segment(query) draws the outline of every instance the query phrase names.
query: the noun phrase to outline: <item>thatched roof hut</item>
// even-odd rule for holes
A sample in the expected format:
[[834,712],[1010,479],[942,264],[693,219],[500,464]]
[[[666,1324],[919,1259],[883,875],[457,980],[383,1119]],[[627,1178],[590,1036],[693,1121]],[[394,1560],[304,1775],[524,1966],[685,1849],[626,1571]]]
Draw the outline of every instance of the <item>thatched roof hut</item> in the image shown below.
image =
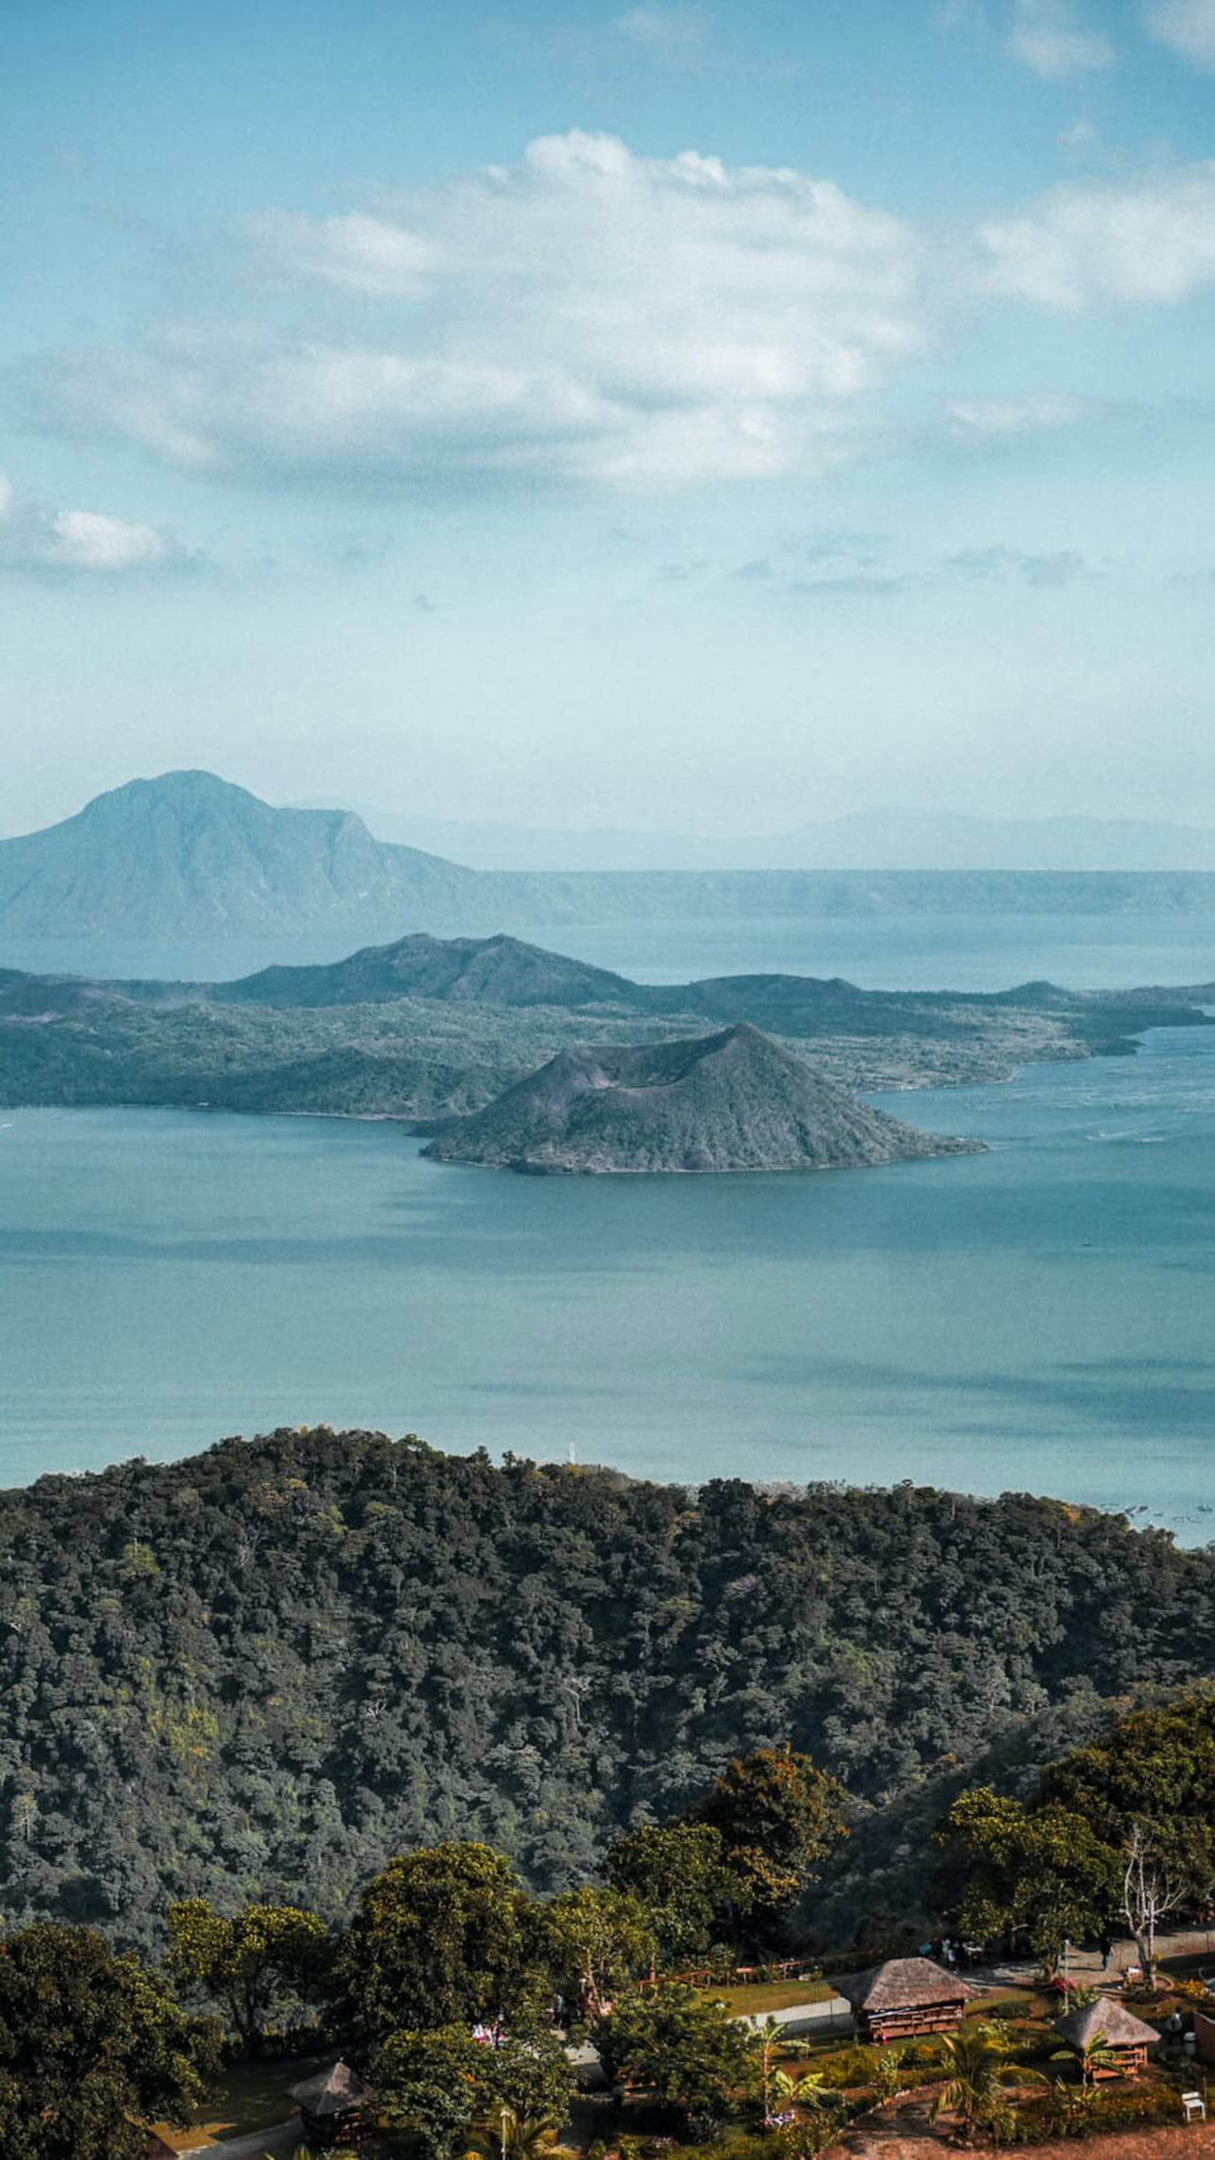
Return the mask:
[[852,2006],[861,2038],[881,2043],[897,2038],[954,2029],[960,2022],[967,2002],[976,1992],[972,1985],[928,1958],[917,1956],[889,1960],[836,1982],[839,1991]]
[[1160,2039],[1157,2030],[1136,2016],[1114,1997],[1104,1996],[1097,2001],[1070,2012],[1054,2026],[1057,2036],[1082,2060],[1086,2049],[1096,2043],[1108,2050],[1115,2059],[1111,2064],[1093,2068],[1091,2073],[1094,2078],[1136,2074],[1147,2062],[1148,2051]]
[[292,2088],[290,2096],[297,2102],[304,2128],[311,2140],[323,2144],[344,2142],[358,2123],[369,2096],[367,2088],[356,2072],[340,2060],[329,2069]]

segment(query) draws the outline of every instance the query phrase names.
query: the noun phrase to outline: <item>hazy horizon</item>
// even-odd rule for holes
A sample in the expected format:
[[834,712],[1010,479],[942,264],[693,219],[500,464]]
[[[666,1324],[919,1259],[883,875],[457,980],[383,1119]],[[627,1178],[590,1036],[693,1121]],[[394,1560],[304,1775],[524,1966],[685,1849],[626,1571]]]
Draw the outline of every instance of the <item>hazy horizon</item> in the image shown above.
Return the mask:
[[0,692],[9,720],[0,828],[14,834],[55,822],[133,774],[204,765],[274,802],[348,796],[418,816],[515,826],[763,834],[889,804],[1016,818],[1077,814],[1215,827],[1214,499],[1196,481],[1210,455],[1215,314],[1215,0],[869,0],[847,10],[526,0],[518,7],[271,0],[251,13],[230,0],[167,21],[152,0],[66,0],[8,23],[10,223],[0,393]]
[[[825,819],[786,823],[765,833],[726,826],[695,831],[667,824],[552,826],[411,813],[403,806],[368,802],[335,792],[270,805],[289,810],[342,810],[359,818],[376,839],[437,854],[476,869],[849,869],[1215,871],[1215,827],[1140,818],[1120,819],[1061,814],[1027,819],[878,801]],[[194,766],[159,774],[131,774],[108,794],[134,786],[159,786],[200,774],[225,786],[240,785]],[[68,823],[97,798],[90,796],[47,827]],[[27,829],[0,827],[0,840],[30,836]]]

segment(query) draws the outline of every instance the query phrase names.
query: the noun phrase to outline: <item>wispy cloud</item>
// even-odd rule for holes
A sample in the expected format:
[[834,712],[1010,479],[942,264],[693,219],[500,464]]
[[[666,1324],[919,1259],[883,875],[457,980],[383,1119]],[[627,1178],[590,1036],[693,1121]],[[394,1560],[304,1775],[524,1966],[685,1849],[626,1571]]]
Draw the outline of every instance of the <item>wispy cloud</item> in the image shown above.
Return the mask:
[[1150,34],[1184,59],[1201,67],[1215,67],[1215,0],[1147,0],[1144,10],[1145,26]]
[[20,497],[7,476],[0,473],[0,571],[58,575],[115,576],[184,565],[192,559],[173,537],[149,525],[128,522],[100,512],[81,509],[54,509]]
[[942,557],[939,566],[945,572],[971,581],[1000,583],[1021,582],[1038,590],[1059,589],[1086,575],[1089,567],[1082,554],[1073,549],[1033,552],[996,543],[981,547],[970,547]]
[[[886,535],[865,531],[837,530],[810,534],[780,541],[765,555],[747,559],[732,568],[730,577],[746,582],[777,580],[792,590],[813,590],[820,586],[842,590],[873,581],[889,589],[893,581],[883,572],[875,579],[887,547]],[[809,572],[821,573],[815,577],[808,576]]]
[[248,216],[243,223],[246,237],[257,251],[263,264],[286,283],[310,279],[353,295],[404,298],[425,294],[428,276],[438,269],[441,258],[429,240],[385,219],[359,213],[316,219],[275,210]]
[[708,55],[710,43],[708,29],[702,17],[685,10],[635,5],[617,17],[617,30],[628,42],[665,61],[680,66],[701,66]]
[[980,234],[988,259],[984,280],[989,290],[1069,312],[1109,303],[1174,303],[1215,282],[1215,161],[1168,169],[1123,184],[1063,186],[1021,214],[987,223]]
[[[691,7],[638,5],[628,8],[615,19],[615,33],[636,51],[666,68],[685,73],[721,73],[743,77],[786,76],[800,73],[800,64],[786,56],[773,60],[740,49],[736,42],[725,39],[709,16]],[[747,19],[735,16],[736,26]]]
[[799,597],[888,599],[907,588],[908,579],[892,575],[875,575],[857,572],[824,577],[791,580],[785,589],[791,594]]
[[1052,432],[1077,425],[1093,415],[1098,409],[1093,401],[1075,396],[1043,394],[1017,398],[955,400],[948,408],[950,431],[954,439],[964,444],[979,444]]
[[1078,75],[1105,70],[1113,65],[1116,57],[1113,45],[1104,32],[1089,23],[1075,0],[1014,0],[1009,31],[1009,46],[1015,58],[1046,81],[1062,81]]

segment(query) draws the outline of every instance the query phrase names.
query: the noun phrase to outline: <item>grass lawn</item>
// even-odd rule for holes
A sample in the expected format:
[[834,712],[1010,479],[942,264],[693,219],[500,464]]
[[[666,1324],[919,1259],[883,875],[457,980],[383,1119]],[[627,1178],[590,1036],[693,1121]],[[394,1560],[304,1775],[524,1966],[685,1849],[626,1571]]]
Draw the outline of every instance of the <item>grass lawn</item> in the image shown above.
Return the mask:
[[964,2016],[982,2019],[989,2017],[994,2009],[1012,2007],[1028,2016],[1051,2022],[1065,2013],[1066,2006],[1062,1998],[1048,1992],[1024,1986],[1006,1985],[984,1990],[983,1994],[967,2006]]
[[186,2131],[154,2126],[175,2151],[212,2145],[287,2121],[295,2111],[288,2089],[332,2058],[311,2056],[263,2063],[243,2063],[224,2067],[202,2105],[203,2120]]
[[735,2016],[763,2015],[804,2004],[829,2000],[835,1993],[835,1987],[824,1979],[792,1979],[770,1983],[754,1983],[701,1990],[705,1995],[721,2000]]

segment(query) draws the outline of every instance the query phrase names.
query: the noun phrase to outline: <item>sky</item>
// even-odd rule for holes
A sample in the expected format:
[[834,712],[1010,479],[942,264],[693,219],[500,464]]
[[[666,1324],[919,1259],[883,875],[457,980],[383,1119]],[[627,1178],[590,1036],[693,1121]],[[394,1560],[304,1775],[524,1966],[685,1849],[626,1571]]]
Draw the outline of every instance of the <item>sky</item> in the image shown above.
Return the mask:
[[204,765],[278,802],[350,798],[416,814],[532,825],[756,833],[891,802],[1013,817],[1081,813],[1215,823],[1215,0],[748,0],[748,6],[512,0],[6,0],[0,328],[0,832],[44,825],[135,774]]

